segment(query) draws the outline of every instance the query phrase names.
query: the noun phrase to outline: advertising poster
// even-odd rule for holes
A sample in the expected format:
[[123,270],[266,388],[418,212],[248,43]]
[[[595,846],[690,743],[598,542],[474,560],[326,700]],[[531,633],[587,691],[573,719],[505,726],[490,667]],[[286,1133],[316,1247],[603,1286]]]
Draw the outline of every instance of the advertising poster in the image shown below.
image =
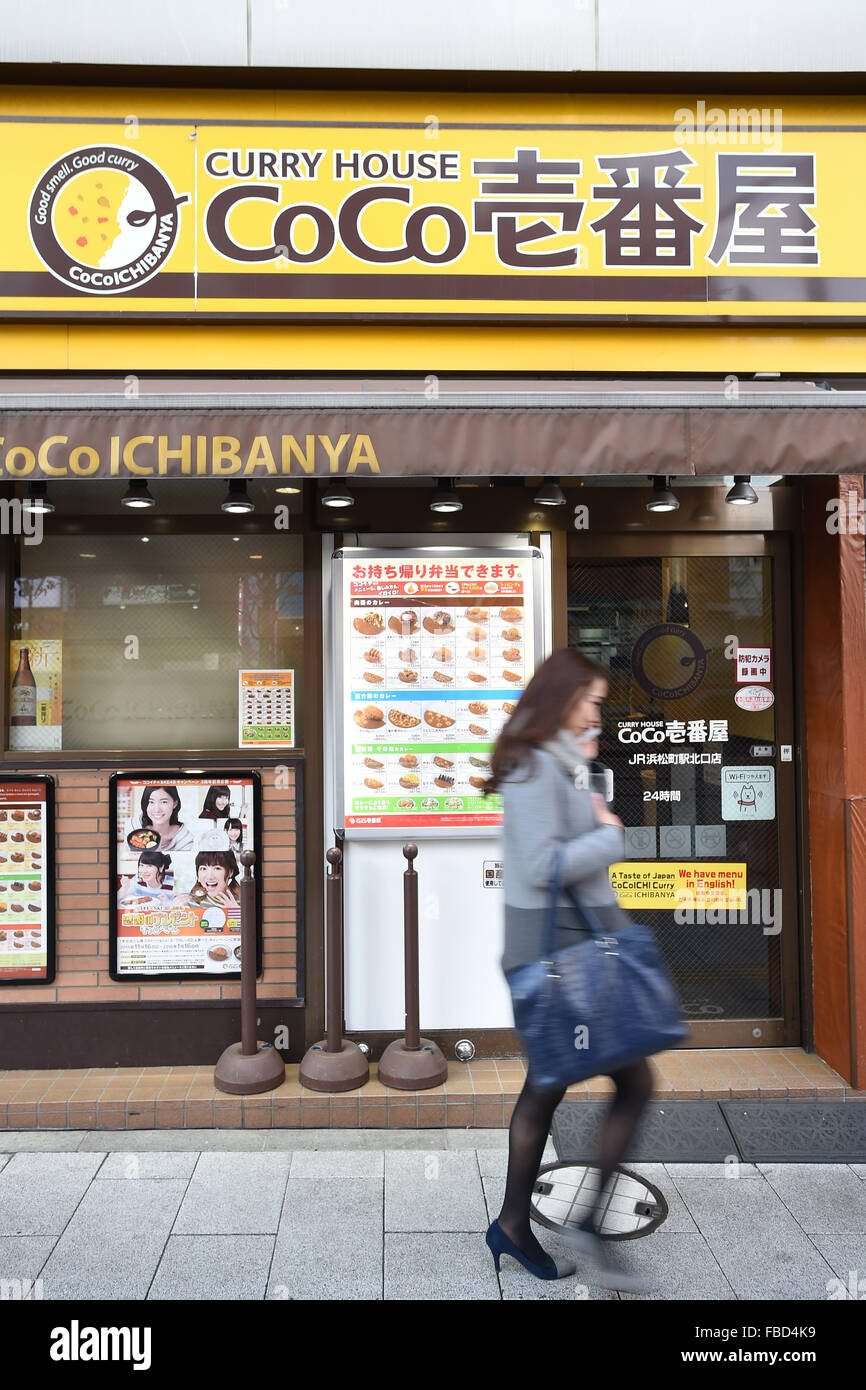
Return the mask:
[[53,865],[53,781],[49,778],[7,778],[0,782],[0,983],[46,983],[54,978]]
[[240,883],[243,872],[240,855],[248,848],[256,852],[257,938],[259,934],[261,879],[260,784],[256,773],[234,771],[181,777],[175,773],[116,773],[110,780],[110,806],[112,821],[112,892],[111,975],[117,979],[239,979],[241,950]]
[[348,552],[341,559],[340,613],[336,640],[342,645],[336,707],[342,726],[342,800],[345,828],[421,831],[455,827],[489,827],[501,824],[501,798],[484,796],[491,750],[535,668],[539,624],[534,605],[533,563],[537,552],[526,551]]
[[241,670],[238,674],[238,748],[275,747],[294,747],[294,670]]
[[58,639],[32,639],[24,641],[18,640],[10,642],[9,743],[10,750],[27,751],[59,751],[62,747],[62,642]]

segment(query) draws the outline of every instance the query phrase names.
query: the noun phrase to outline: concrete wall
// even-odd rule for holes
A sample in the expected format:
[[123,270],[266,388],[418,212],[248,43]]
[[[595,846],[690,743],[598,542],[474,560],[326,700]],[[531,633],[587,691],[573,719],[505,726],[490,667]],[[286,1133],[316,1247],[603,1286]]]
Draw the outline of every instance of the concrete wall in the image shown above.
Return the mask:
[[758,0],[728,0],[724,6],[697,5],[691,0],[537,0],[530,6],[510,0],[435,0],[435,4],[410,6],[403,0],[328,0],[317,6],[297,0],[150,0],[143,6],[130,0],[31,0],[16,6],[7,0],[0,35],[0,63],[38,63],[247,68],[263,67],[401,70],[568,72],[853,72],[866,70],[866,9],[861,0]]

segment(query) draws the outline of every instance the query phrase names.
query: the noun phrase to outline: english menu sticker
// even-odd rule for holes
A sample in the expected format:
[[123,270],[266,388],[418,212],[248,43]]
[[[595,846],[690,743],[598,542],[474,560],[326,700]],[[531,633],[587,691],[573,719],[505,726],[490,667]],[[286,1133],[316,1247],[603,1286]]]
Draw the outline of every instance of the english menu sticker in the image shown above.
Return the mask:
[[501,798],[486,793],[492,747],[519,700],[534,668],[535,638],[531,588],[532,557],[514,558],[509,557],[439,561],[398,554],[386,560],[346,559],[343,569],[343,681],[344,815],[346,827],[416,829],[425,827],[494,826],[501,824]]

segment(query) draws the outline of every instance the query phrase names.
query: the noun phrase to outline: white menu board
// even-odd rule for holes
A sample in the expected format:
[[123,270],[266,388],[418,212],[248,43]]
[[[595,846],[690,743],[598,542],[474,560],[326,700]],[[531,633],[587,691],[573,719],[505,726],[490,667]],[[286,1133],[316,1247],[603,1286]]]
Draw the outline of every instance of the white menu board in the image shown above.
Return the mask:
[[527,547],[519,550],[431,549],[412,551],[345,550],[335,553],[337,610],[335,626],[337,697],[334,704],[339,717],[338,798],[346,831],[371,834],[400,832],[449,834],[457,827],[488,833],[501,823],[501,798],[484,794],[491,750],[535,668],[540,638],[540,552]]

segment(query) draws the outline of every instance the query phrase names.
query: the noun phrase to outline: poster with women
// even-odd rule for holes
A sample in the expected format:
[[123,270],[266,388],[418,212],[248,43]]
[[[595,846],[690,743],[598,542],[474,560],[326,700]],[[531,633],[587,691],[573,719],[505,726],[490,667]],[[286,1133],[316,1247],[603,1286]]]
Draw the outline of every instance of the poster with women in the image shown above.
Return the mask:
[[111,976],[117,980],[238,979],[240,972],[241,940],[240,904],[241,854],[249,848],[255,852],[257,952],[260,956],[261,850],[260,782],[257,773],[235,770],[183,776],[174,772],[116,773],[110,780],[111,842],[112,847]]

